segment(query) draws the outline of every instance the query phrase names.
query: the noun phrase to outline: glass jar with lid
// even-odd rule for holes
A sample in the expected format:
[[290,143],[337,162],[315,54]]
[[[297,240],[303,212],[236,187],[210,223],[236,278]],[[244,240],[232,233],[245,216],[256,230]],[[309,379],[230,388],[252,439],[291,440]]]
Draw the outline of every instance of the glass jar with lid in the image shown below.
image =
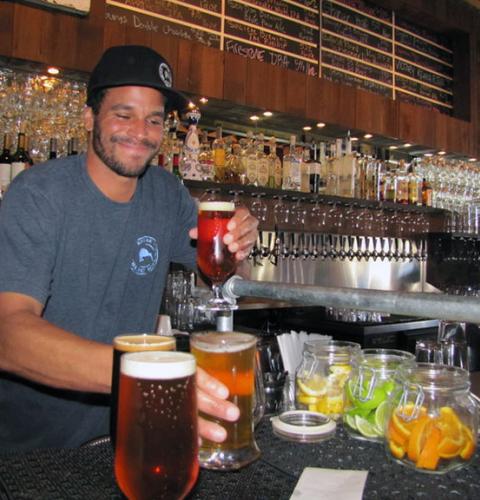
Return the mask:
[[344,394],[344,411],[343,420],[346,429],[352,437],[372,441],[383,441],[385,415],[387,407],[387,400],[395,385],[394,380],[394,374],[399,367],[405,364],[414,365],[414,357],[412,353],[393,349],[364,349],[353,359],[351,374],[345,385]]
[[318,412],[326,415],[336,420],[343,414],[343,388],[350,373],[353,359],[360,351],[360,344],[352,342],[329,340],[312,340],[304,343],[302,360],[296,372],[296,408]]
[[477,444],[478,416],[478,407],[470,392],[469,372],[461,368],[429,363],[417,363],[412,366],[401,366],[397,373],[394,389],[388,401],[385,423],[385,444],[387,454],[398,462],[419,471],[434,473],[442,473],[465,466],[473,457]]

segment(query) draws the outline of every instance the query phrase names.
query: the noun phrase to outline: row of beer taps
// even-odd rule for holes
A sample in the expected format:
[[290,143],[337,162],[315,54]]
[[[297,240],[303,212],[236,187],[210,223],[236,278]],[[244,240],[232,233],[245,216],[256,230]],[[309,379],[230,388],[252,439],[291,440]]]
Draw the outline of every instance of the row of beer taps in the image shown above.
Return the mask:
[[424,261],[427,257],[427,241],[423,238],[414,239],[394,237],[364,236],[287,231],[277,229],[273,231],[259,231],[259,235],[249,257],[256,264],[260,264],[262,259],[267,259],[276,266],[279,259],[317,259],[324,260],[328,259],[339,260],[391,260],[398,261],[413,260]]

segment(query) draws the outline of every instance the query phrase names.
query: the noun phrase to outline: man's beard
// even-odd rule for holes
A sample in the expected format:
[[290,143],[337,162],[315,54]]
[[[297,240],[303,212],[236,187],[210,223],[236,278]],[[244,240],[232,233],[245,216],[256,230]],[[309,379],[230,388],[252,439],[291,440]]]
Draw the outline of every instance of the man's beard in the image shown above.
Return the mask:
[[[157,145],[145,139],[141,140],[141,144],[152,149],[152,154],[147,159],[145,163],[141,169],[133,171],[120,161],[107,153],[104,147],[101,136],[101,130],[96,119],[95,121],[93,131],[93,137],[92,142],[94,151],[104,164],[120,176],[132,178],[139,177],[144,173],[153,158],[154,158],[158,151]],[[121,138],[113,136],[109,139],[113,143],[120,143],[118,142],[128,143],[130,139]]]

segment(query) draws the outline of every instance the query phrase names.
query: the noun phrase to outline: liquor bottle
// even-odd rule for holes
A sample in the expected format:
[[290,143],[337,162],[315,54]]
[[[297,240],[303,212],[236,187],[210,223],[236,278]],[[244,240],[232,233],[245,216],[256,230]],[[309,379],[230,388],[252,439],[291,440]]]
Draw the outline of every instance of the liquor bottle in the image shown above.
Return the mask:
[[309,164],[309,191],[316,194],[319,193],[320,185],[320,174],[321,166],[318,160],[318,155],[317,144],[313,143],[309,151],[309,158],[308,162]]
[[270,141],[270,162],[273,167],[273,171],[274,183],[273,187],[277,189],[282,189],[282,162],[280,158],[277,153],[276,139],[273,136]]
[[257,164],[257,182],[259,186],[267,186],[269,179],[269,172],[267,155],[265,153],[264,136],[261,132],[258,137],[256,158]]
[[250,185],[258,185],[257,176],[257,158],[256,141],[253,135],[253,131],[247,131],[247,140],[246,159],[247,169],[246,167],[247,183]]
[[408,200],[409,204],[416,205],[422,205],[422,178],[418,176],[415,172],[413,162],[408,166]]
[[78,138],[76,137],[72,137],[69,142],[68,147],[68,156],[73,156],[78,154]]
[[409,180],[405,165],[403,160],[400,160],[396,175],[395,184],[395,199],[396,203],[408,204],[409,196]]
[[423,178],[422,185],[422,205],[428,207],[432,207],[433,203],[433,190],[429,182],[426,178]]
[[241,151],[241,147],[239,143],[232,143],[227,141],[226,165],[225,168],[225,182],[232,184],[242,184],[241,171],[240,157]]
[[326,189],[326,193],[330,195],[338,195],[338,187],[337,154],[338,149],[336,144],[331,143],[330,146],[329,151],[327,155],[327,174]]
[[300,192],[310,192],[310,152],[309,148],[297,148],[298,153],[302,159],[301,168],[301,175]]
[[[302,160],[299,156],[296,150],[296,136],[291,134],[290,139],[290,143],[288,155],[284,157],[284,174],[287,173],[286,183],[286,187],[284,189],[299,191],[301,186],[301,166]],[[288,166],[285,170],[285,163]]]
[[215,177],[215,181],[220,183],[224,182],[225,174],[225,143],[222,137],[222,127],[217,127],[216,132],[216,137],[212,145],[214,163]]
[[19,132],[18,137],[17,145],[17,149],[13,156],[12,160],[11,169],[12,169],[11,178],[12,181],[19,173],[26,169],[29,164],[29,160],[27,155],[25,149],[26,138],[24,132]]
[[2,153],[0,156],[0,193],[5,192],[9,185],[11,180],[11,169],[12,157],[10,153],[10,145],[11,143],[10,134],[6,133],[4,134],[3,149]]
[[200,169],[202,174],[202,180],[214,180],[214,167],[213,154],[208,139],[208,135],[206,131],[202,135],[199,156],[198,160],[199,160]]
[[49,148],[49,154],[48,158],[51,159],[56,159],[57,157],[57,140],[56,138],[52,138],[50,139]]
[[320,145],[319,157],[320,169],[319,192],[322,193],[326,191],[328,171],[328,163],[326,157],[326,146],[325,142],[321,142]]
[[180,162],[180,171],[182,178],[197,180],[202,180],[202,174],[199,161],[200,147],[197,125],[201,117],[200,111],[196,107],[192,107],[186,114],[186,118],[188,122],[188,130],[181,150],[182,152]]
[[275,188],[274,165],[275,167],[274,161],[271,154],[271,142],[265,145],[264,150],[264,151],[268,168],[268,184],[267,184],[269,188]]
[[242,137],[239,141],[238,156],[238,165],[237,165],[239,177],[239,183],[243,185],[248,184],[247,165],[247,154],[248,140],[246,137]]

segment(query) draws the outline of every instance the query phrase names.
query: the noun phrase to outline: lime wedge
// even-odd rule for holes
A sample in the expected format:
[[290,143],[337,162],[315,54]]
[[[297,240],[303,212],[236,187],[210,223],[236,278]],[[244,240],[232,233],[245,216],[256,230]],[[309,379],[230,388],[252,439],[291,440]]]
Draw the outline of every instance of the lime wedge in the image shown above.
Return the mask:
[[387,410],[387,401],[383,401],[377,408],[375,412],[375,424],[382,436],[384,433],[384,428]]
[[379,432],[375,425],[373,425],[365,419],[357,415],[355,418],[355,422],[356,426],[358,432],[365,437],[372,438],[376,438],[382,436]]
[[347,425],[354,430],[357,430],[357,427],[355,421],[355,416],[347,414],[344,415],[344,420]]

